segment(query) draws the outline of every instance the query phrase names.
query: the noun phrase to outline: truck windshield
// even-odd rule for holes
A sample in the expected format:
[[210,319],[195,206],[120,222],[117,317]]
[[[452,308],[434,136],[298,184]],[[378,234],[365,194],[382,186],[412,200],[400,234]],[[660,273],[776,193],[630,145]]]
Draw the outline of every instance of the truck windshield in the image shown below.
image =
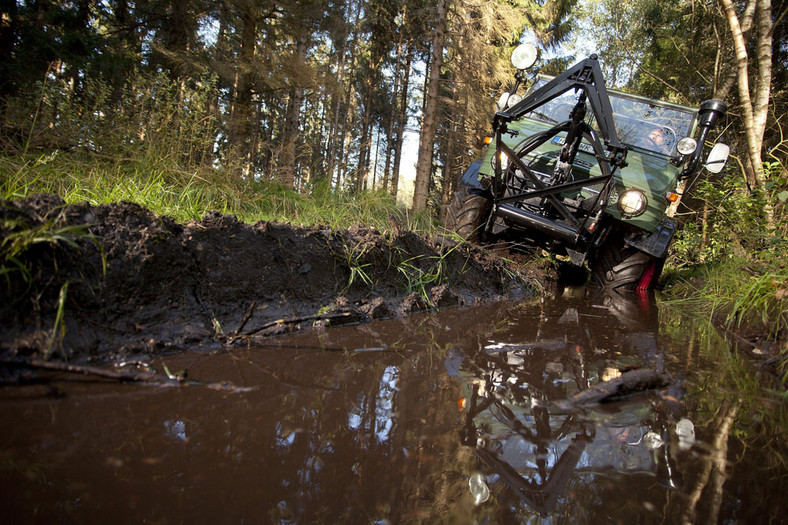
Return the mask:
[[[608,90],[614,117],[615,125],[620,141],[625,144],[660,154],[669,155],[674,152],[678,140],[690,134],[696,112],[653,100],[648,101]],[[569,91],[528,113],[527,117],[551,123],[557,123],[568,119],[569,115],[577,100],[577,94],[573,91]],[[549,79],[540,77],[531,89],[534,90],[547,83]],[[587,122],[596,129],[596,123],[589,108],[587,115]]]

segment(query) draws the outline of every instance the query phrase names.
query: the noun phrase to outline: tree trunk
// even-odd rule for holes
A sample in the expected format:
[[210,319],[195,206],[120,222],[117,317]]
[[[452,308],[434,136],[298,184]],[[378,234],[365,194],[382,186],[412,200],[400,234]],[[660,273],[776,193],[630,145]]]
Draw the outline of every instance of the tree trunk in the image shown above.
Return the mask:
[[342,42],[337,54],[338,56],[336,68],[337,72],[337,91],[332,95],[331,106],[332,117],[327,148],[327,166],[326,170],[330,181],[332,181],[338,169],[338,162],[337,162],[342,144],[341,139],[342,135],[341,130],[341,114],[344,107],[343,100],[344,96],[345,72],[347,56],[347,43],[356,41],[349,39]]
[[[280,180],[287,189],[295,189],[296,163],[296,149],[299,132],[301,107],[304,97],[304,90],[302,86],[295,85],[291,87],[283,139],[282,166]],[[301,67],[305,67],[305,61],[307,46],[307,35],[300,35],[296,44],[295,61]]]
[[0,131],[4,129],[6,102],[7,98],[14,93],[16,88],[15,83],[11,81],[12,75],[12,63],[14,54],[16,26],[18,23],[17,4],[17,0],[0,0],[0,10],[3,14],[3,21],[0,25],[0,78],[4,79],[0,83]]
[[[733,38],[738,79],[738,93],[742,108],[742,123],[744,127],[747,146],[746,176],[751,187],[763,189],[766,184],[762,161],[763,138],[768,111],[768,103],[770,91],[772,42],[771,29],[771,0],[749,0],[742,22],[738,17],[732,0],[719,0],[729,26]],[[758,76],[751,93],[747,44],[742,26],[747,27],[750,21],[749,16],[754,16],[755,32],[755,47]]]
[[371,180],[370,189],[374,191],[376,188],[377,168],[379,159],[381,141],[381,134],[382,132],[380,127],[377,127],[375,135],[376,135],[375,142],[375,152],[374,159],[368,167],[368,171],[370,171],[371,176]]
[[446,205],[450,202],[454,191],[453,184],[454,159],[455,153],[455,146],[457,142],[457,123],[453,121],[448,123],[445,141],[443,166],[441,182],[441,200],[439,208],[439,218],[442,222]]
[[252,114],[251,107],[251,96],[252,90],[251,79],[252,63],[255,50],[257,23],[256,17],[251,9],[245,9],[242,15],[241,45],[234,89],[235,99],[231,110],[229,132],[229,137],[231,156],[242,162],[243,166],[241,173],[249,176],[249,160],[248,142],[251,125],[250,119]]
[[430,179],[432,168],[434,141],[435,139],[439,89],[448,13],[448,0],[439,0],[436,9],[436,17],[435,30],[432,43],[432,54],[429,83],[422,121],[415,185],[412,209],[417,212],[426,209],[428,200]]
[[395,68],[391,102],[391,109],[387,128],[386,141],[385,164],[383,176],[382,187],[384,191],[388,190],[390,177],[392,156],[394,152],[394,139],[397,114],[396,108],[399,100],[399,93],[401,82],[402,58],[402,32],[400,32],[399,40],[396,47]]
[[408,115],[408,96],[409,84],[413,52],[411,45],[409,43],[406,53],[404,69],[404,74],[397,111],[398,113],[396,131],[396,137],[394,143],[395,148],[392,175],[391,174],[390,191],[391,195],[396,198],[398,191],[400,168],[404,135],[404,131],[407,123]]
[[172,2],[172,7],[170,23],[166,44],[168,53],[173,53],[167,58],[166,62],[171,72],[173,78],[178,80],[182,85],[188,72],[185,66],[190,32],[189,11],[189,2],[182,0],[176,0]]
[[[228,7],[223,1],[218,8],[219,27],[217,32],[216,43],[212,60],[214,64],[222,64],[225,56],[229,53],[230,44],[228,36],[229,16]],[[214,118],[215,122],[214,127],[219,126],[223,119],[221,107],[222,97],[221,89],[227,79],[220,75],[213,94],[210,100],[208,110],[208,114]],[[201,164],[206,167],[212,165],[214,158],[214,141],[204,143],[203,148]]]
[[370,148],[372,121],[372,106],[373,102],[371,81],[367,87],[367,91],[364,102],[364,114],[362,122],[362,134],[360,142],[360,149],[357,167],[355,187],[355,191],[363,191],[366,186],[367,170],[369,163]]
[[[336,96],[339,100],[335,109],[336,124],[332,143],[331,168],[329,172],[332,179],[336,177],[335,187],[341,190],[346,170],[348,153],[350,146],[348,135],[348,120],[353,111],[351,104],[355,91],[351,76],[346,69],[353,70],[356,66],[356,45],[361,17],[361,2],[359,1],[355,7],[350,34],[341,47],[341,61],[337,71],[340,76],[338,83],[338,91]],[[352,4],[348,9],[353,9]]]

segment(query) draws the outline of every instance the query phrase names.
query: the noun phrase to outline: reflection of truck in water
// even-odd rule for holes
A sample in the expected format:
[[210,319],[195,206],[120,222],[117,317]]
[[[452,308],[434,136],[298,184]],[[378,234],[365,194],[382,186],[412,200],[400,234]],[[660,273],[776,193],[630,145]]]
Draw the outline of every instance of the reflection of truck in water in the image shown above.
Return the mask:
[[[464,391],[465,425],[460,436],[463,444],[470,446],[484,465],[484,475],[471,483],[471,490],[485,482],[506,485],[505,493],[541,513],[550,512],[572,483],[596,484],[599,475],[645,476],[665,486],[674,487],[682,482],[673,455],[692,446],[694,439],[694,429],[678,402],[680,386],[676,381],[625,399],[602,399],[596,404],[572,404],[573,400],[587,399],[586,393],[600,384],[610,383],[631,373],[618,369],[641,364],[652,368],[633,371],[664,375],[663,360],[658,341],[656,312],[643,310],[632,298],[609,292],[594,298],[592,307],[587,301],[565,302],[565,311],[548,311],[550,320],[525,330],[533,335],[526,341],[521,330],[516,337],[495,338],[480,344],[478,350],[448,357],[462,363],[456,366]],[[612,341],[626,346],[631,352],[622,356]],[[499,499],[507,497],[500,487],[491,487]],[[631,333],[632,322],[640,327],[639,332]]]
[[532,60],[521,63],[522,53],[515,50],[512,61],[518,71],[513,89],[501,97],[493,122],[494,138],[484,157],[468,167],[446,212],[446,226],[473,242],[499,237],[567,256],[573,265],[582,266],[587,262],[595,281],[606,288],[648,289],[655,284],[677,224],[665,215],[671,203],[678,198],[678,182],[697,178],[704,165],[712,172],[720,172],[728,156],[728,147],[718,143],[709,153],[703,150],[709,132],[728,107],[721,101],[709,100],[696,109],[606,89],[596,57],[591,56],[555,78],[539,75],[524,98],[516,93]]

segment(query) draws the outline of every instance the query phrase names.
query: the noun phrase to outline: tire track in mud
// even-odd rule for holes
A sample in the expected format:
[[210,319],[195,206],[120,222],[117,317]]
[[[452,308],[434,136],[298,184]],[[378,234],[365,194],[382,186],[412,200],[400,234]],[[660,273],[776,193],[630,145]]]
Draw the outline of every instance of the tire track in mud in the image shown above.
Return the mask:
[[[242,223],[232,216],[211,212],[200,220],[181,224],[168,217],[156,216],[146,208],[127,202],[95,206],[85,203],[68,205],[55,195],[34,195],[20,201],[0,201],[0,241],[3,247],[5,282],[0,283],[0,354],[13,357],[40,356],[69,359],[121,359],[131,354],[167,352],[185,348],[214,347],[238,339],[240,324],[257,337],[336,322],[362,322],[378,318],[406,315],[427,309],[467,305],[529,295],[536,281],[549,278],[543,269],[529,267],[527,271],[485,251],[439,235],[428,237],[396,229],[381,232],[366,225],[337,230],[321,226],[307,228],[274,222]],[[25,245],[17,242],[35,229],[42,241]],[[7,258],[7,247],[15,242],[21,247],[12,260]],[[61,302],[64,285],[68,293]]]

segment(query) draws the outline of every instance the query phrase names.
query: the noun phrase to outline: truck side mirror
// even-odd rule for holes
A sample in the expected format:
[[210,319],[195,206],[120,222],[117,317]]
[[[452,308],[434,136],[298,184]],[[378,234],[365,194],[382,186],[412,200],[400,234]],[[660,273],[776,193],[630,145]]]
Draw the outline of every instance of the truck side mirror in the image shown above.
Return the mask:
[[723,169],[728,158],[730,149],[728,145],[721,143],[716,143],[706,159],[705,168],[711,173],[717,174]]

